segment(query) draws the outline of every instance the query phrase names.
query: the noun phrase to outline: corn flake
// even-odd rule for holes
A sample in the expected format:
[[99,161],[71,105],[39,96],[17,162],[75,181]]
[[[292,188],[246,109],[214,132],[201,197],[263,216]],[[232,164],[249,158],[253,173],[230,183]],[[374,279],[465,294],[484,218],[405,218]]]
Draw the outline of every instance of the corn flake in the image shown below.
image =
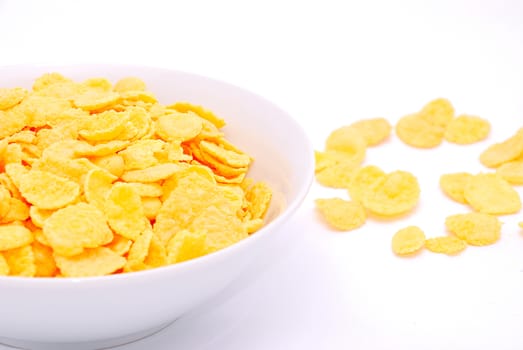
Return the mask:
[[445,174],[441,175],[439,183],[442,190],[446,195],[455,201],[464,204],[468,204],[464,194],[465,186],[470,180],[473,176],[471,173],[461,172],[457,173]]
[[419,116],[430,124],[436,126],[440,127],[445,128],[451,123],[454,117],[454,108],[450,102],[450,101],[444,98],[438,98],[431,101],[424,106],[419,113]]
[[413,254],[417,252],[423,248],[425,241],[425,234],[419,227],[415,226],[409,226],[396,232],[392,239],[392,249],[394,253],[400,256],[407,256]]
[[169,106],[168,107],[182,113],[192,112],[196,114],[200,117],[210,122],[217,128],[221,128],[225,126],[225,121],[217,116],[211,111],[200,106],[191,104],[186,102],[178,102],[173,105]]
[[138,170],[134,170],[125,172],[121,177],[124,181],[129,182],[134,182],[149,183],[156,182],[167,179],[181,169],[181,165],[174,163],[165,163]]
[[450,121],[446,128],[444,137],[447,141],[459,144],[470,144],[484,140],[488,135],[490,131],[490,123],[486,120],[476,116],[460,115]]
[[17,224],[11,223],[13,224],[6,224],[0,225],[0,251],[4,251],[13,249],[21,247],[33,243],[33,236],[30,230],[23,226]]
[[138,194],[131,185],[123,183],[116,183],[111,189],[107,197],[105,205],[105,213],[109,224],[115,233],[132,240],[136,240],[146,227],[145,222],[145,216],[140,196]]
[[454,236],[442,236],[440,237],[430,238],[425,241],[425,245],[426,249],[432,252],[436,253],[440,253],[448,255],[455,255],[460,253],[466,249],[466,242],[463,240]]
[[23,175],[20,180],[19,190],[23,197],[30,203],[42,209],[56,209],[61,208],[73,202],[78,196],[80,192],[80,188],[78,184],[67,179],[45,171],[31,170]]
[[94,206],[83,202],[78,204],[70,205],[56,211],[44,222],[43,229],[43,234],[56,254],[63,256],[73,256],[82,253],[85,248],[95,248],[107,244],[112,241],[113,235],[107,223],[103,212]]
[[167,259],[170,264],[185,261],[196,258],[205,254],[205,243],[207,235],[205,230],[192,232],[188,230],[181,230],[174,235],[169,241],[167,245]]
[[460,214],[452,215],[446,218],[445,223],[448,230],[460,239],[465,240],[469,245],[481,246],[493,244],[500,238],[501,228],[501,223],[497,218],[497,217],[482,213],[474,213]]
[[438,146],[443,141],[445,129],[441,126],[437,124],[434,124],[428,121],[429,118],[424,118],[419,114],[412,114],[400,118],[396,125],[396,133],[400,140],[408,145],[419,148],[432,148]]
[[28,92],[26,89],[17,87],[19,88],[0,88],[0,110],[5,110],[11,108],[19,103],[27,96]]
[[516,161],[511,161],[503,164],[496,169],[496,173],[504,179],[511,184],[516,185],[523,185],[523,160],[518,160]]
[[372,118],[368,119],[364,119],[357,121],[350,125],[350,128],[354,129],[358,133],[362,135],[366,142],[368,146],[375,146],[385,141],[390,135],[392,128],[388,120],[384,118]]
[[203,127],[202,119],[192,112],[186,113],[178,113],[160,116],[156,122],[156,133],[164,140],[169,142],[172,141],[178,141],[182,142],[190,140],[199,135]]
[[494,168],[499,166],[504,163],[514,160],[523,155],[523,128],[521,128],[512,136],[506,140],[502,142],[491,145],[486,150],[481,153],[480,158],[481,163],[487,167]]
[[21,247],[9,250],[2,252],[9,267],[9,275],[13,276],[28,277],[34,277],[36,273],[36,269],[35,258],[33,250],[31,245],[26,245]]
[[477,211],[482,213],[495,215],[510,214],[518,212],[521,208],[521,201],[518,192],[506,181],[498,175],[494,174],[477,174],[470,179],[466,184],[464,190],[464,196],[467,202],[473,208]]
[[315,199],[316,206],[328,224],[339,230],[346,231],[355,229],[361,227],[365,222],[367,217],[365,209],[358,201],[349,201],[338,198],[330,198],[328,199]]
[[73,256],[65,256],[55,255],[56,263],[61,273],[65,277],[78,277],[101,276],[113,273],[123,268],[127,260],[110,249],[105,247],[96,247],[98,248],[86,249],[83,253]]
[[367,142],[363,136],[355,129],[350,126],[344,126],[333,131],[326,140],[325,149],[328,151],[337,151],[346,153],[348,157],[354,160],[355,163],[360,163],[364,160],[366,152]]
[[54,277],[57,271],[57,267],[54,259],[52,249],[36,241],[32,245],[33,255],[34,253],[35,265],[36,269],[35,273],[35,277]]

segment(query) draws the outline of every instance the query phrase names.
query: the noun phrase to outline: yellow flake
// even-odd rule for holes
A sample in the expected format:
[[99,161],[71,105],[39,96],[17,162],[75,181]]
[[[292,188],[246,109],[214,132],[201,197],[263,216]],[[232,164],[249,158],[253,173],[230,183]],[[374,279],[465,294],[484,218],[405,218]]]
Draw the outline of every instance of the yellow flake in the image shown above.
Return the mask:
[[448,230],[456,236],[471,245],[480,246],[489,245],[495,243],[500,238],[501,228],[501,223],[497,218],[497,217],[486,214],[473,212],[473,213],[451,215],[445,219],[445,224]]
[[396,232],[392,239],[392,249],[394,253],[400,256],[407,256],[413,254],[417,252],[423,248],[425,241],[425,234],[419,227],[415,226],[409,226]]
[[315,199],[316,206],[323,217],[329,225],[339,230],[344,231],[352,230],[361,227],[365,222],[367,217],[366,212],[362,205],[356,201],[349,201],[338,198],[330,198],[326,199]]

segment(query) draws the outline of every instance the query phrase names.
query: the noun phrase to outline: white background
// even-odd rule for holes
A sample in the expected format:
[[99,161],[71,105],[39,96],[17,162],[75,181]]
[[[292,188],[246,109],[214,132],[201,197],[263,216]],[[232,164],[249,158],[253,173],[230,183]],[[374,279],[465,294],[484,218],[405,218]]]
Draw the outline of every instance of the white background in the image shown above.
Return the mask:
[[365,163],[378,165],[389,171],[397,169],[409,170],[418,175],[422,189],[421,202],[414,213],[398,221],[380,222],[371,219],[363,229],[341,233],[326,228],[314,209],[314,198],[330,196],[348,197],[344,191],[326,189],[314,183],[309,196],[291,223],[296,238],[287,255],[279,258],[246,289],[192,312],[155,336],[120,348],[124,350],[151,349],[444,349],[523,349],[523,235],[516,223],[523,220],[523,215],[505,216],[501,241],[492,246],[481,248],[470,247],[458,257],[445,257],[426,252],[409,259],[396,258],[390,250],[390,239],[396,230],[411,223],[421,226],[429,237],[445,234],[444,217],[468,209],[441,196],[437,181],[442,172],[483,170],[476,157],[490,143],[507,137],[523,124],[523,0],[463,1],[292,1],[0,1],[0,64],[94,62],[145,64],[197,73],[230,82],[265,96],[291,113],[305,127],[315,148],[320,150],[330,130],[358,119],[381,116],[393,122],[439,96],[450,98],[458,113],[476,114],[489,119],[494,126],[488,141],[468,147],[445,144],[433,150],[415,150],[402,145],[394,135],[384,146],[369,150]]

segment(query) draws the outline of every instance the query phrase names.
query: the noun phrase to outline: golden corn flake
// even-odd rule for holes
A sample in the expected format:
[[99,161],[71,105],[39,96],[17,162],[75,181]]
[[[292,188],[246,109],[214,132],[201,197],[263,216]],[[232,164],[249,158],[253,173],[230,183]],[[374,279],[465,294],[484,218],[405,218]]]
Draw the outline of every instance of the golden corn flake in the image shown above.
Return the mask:
[[160,116],[156,122],[156,132],[164,141],[178,141],[182,142],[190,140],[199,135],[203,127],[202,119],[192,112],[186,113],[178,113]]
[[181,169],[181,165],[174,163],[164,163],[139,170],[135,170],[124,172],[121,177],[124,181],[129,182],[133,182],[150,183],[159,181],[167,179]]
[[367,145],[366,139],[356,130],[350,126],[345,126],[333,131],[326,140],[325,149],[328,151],[338,151],[347,153],[347,155],[357,163],[361,163],[365,157]]
[[476,211],[487,214],[499,215],[517,213],[521,208],[521,201],[518,192],[505,180],[496,174],[479,174],[472,177],[466,184],[464,190],[464,196],[466,200]]
[[436,253],[440,253],[448,255],[455,255],[461,253],[466,247],[466,242],[458,237],[452,236],[442,236],[440,237],[430,238],[425,241],[425,245],[426,249],[432,252]]
[[78,196],[80,192],[80,186],[76,183],[64,178],[45,171],[31,170],[20,178],[19,190],[23,197],[31,204],[43,209],[56,209],[61,208],[73,202]]
[[110,249],[114,252],[121,256],[122,256],[128,253],[132,244],[133,244],[133,241],[117,234],[114,234],[113,240],[108,244],[104,246]]
[[109,224],[115,233],[132,240],[136,240],[146,227],[145,222],[145,217],[140,196],[138,194],[131,185],[123,183],[116,183],[111,189],[107,197],[105,208],[105,213]]
[[417,252],[423,248],[425,241],[425,234],[419,227],[415,226],[409,226],[396,232],[392,239],[392,249],[394,253],[400,256],[407,256]]
[[392,127],[388,120],[384,118],[372,118],[368,119],[364,119],[357,121],[350,125],[350,128],[356,130],[359,134],[363,136],[368,146],[374,146],[379,144],[386,140],[390,135]]
[[[272,191],[266,183],[262,182],[258,182],[249,188],[248,189],[245,194],[245,198],[248,203],[247,209],[250,214],[251,219],[263,218],[268,209],[272,198]],[[242,196],[238,194],[237,200],[242,200]],[[238,207],[242,204],[238,203]]]
[[453,119],[454,117],[454,108],[450,102],[450,101],[444,98],[439,98],[429,102],[423,107],[419,113],[420,117],[432,125],[440,127],[446,128]]
[[106,170],[102,169],[94,169],[89,171],[85,177],[84,186],[84,194],[86,199],[88,203],[93,205],[101,210],[105,210],[105,205],[107,197],[111,189],[113,182],[118,178]]
[[123,157],[117,154],[110,155],[91,158],[91,162],[95,165],[106,170],[112,174],[117,177],[121,177],[125,170],[125,163]]
[[31,219],[32,223],[36,226],[40,228],[43,228],[43,226],[46,220],[51,216],[54,211],[55,210],[50,210],[42,209],[38,207],[32,205],[29,209],[29,216]]
[[205,243],[207,235],[205,230],[192,232],[187,230],[181,230],[174,235],[169,241],[167,245],[167,258],[170,264],[185,261],[196,258],[205,254]]
[[152,228],[148,222],[147,222],[143,231],[139,235],[133,243],[130,249],[127,257],[128,261],[127,263],[132,265],[138,263],[144,262],[148,254],[153,234]]
[[444,174],[440,176],[439,184],[442,190],[446,195],[455,201],[464,204],[468,204],[464,194],[465,186],[470,180],[473,176],[472,174],[464,172],[458,173]]
[[26,245],[21,247],[8,250],[3,252],[3,255],[9,266],[9,275],[13,276],[26,277],[34,277],[36,273],[36,267],[35,256],[31,245]]
[[146,183],[132,182],[128,182],[127,184],[132,186],[136,192],[136,193],[142,197],[159,197],[163,195],[163,186],[158,183]]
[[370,165],[357,169],[351,177],[349,183],[348,190],[352,199],[361,202],[376,186],[380,181],[386,177],[386,173],[381,169],[379,167]]
[[[420,190],[418,182],[415,176],[408,172],[398,170],[380,177],[377,171],[378,178],[374,182],[372,177],[364,178],[362,171],[356,176],[355,180],[348,189],[352,189],[351,196],[354,194],[353,199],[359,200],[366,209],[379,216],[395,216],[403,214],[413,209],[419,200]],[[365,183],[366,180],[371,183]]]
[[11,136],[20,131],[26,126],[28,121],[28,117],[22,113],[20,113],[15,110],[10,110],[6,111],[0,110],[0,125],[2,126],[0,129],[0,139]]
[[401,141],[408,145],[419,148],[432,148],[438,146],[443,141],[445,129],[440,125],[431,123],[429,118],[424,118],[419,114],[413,114],[402,117],[397,123],[395,129],[397,135]]
[[56,211],[44,222],[43,231],[45,237],[56,254],[64,256],[73,256],[82,253],[85,248],[94,248],[110,243],[113,238],[113,234],[107,223],[103,212],[94,206],[83,202],[78,204],[70,205]]
[[158,154],[163,151],[165,143],[161,140],[140,140],[135,142],[124,150],[120,151],[118,154],[123,157],[126,170],[144,169],[159,164]]
[[5,110],[11,108],[19,103],[27,96],[28,92],[25,88],[0,88],[0,110]]
[[523,160],[518,160],[516,161],[511,161],[503,164],[496,169],[496,173],[504,179],[511,184],[518,185],[523,185]]
[[104,247],[96,247],[98,248],[86,249],[83,253],[73,256],[65,256],[55,255],[56,263],[61,273],[65,277],[78,277],[101,276],[111,274],[124,267],[126,259],[112,251],[111,249]]
[[445,221],[445,224],[448,230],[460,239],[465,240],[469,245],[481,246],[493,244],[500,238],[501,228],[501,223],[497,218],[497,217],[482,213],[474,213],[458,214],[447,217]]
[[496,143],[488,147],[485,151],[481,153],[480,158],[481,163],[487,167],[494,168],[499,166],[504,163],[514,160],[523,155],[523,128],[521,128],[516,132],[517,133],[501,143]]
[[30,230],[23,226],[16,224],[5,224],[0,226],[0,251],[4,251],[21,247],[30,244],[33,240],[33,236]]
[[192,112],[204,119],[210,122],[217,128],[221,128],[225,126],[225,121],[221,118],[217,116],[211,111],[206,109],[201,106],[195,105],[185,102],[178,102],[173,105],[167,107],[183,113]]
[[82,128],[79,132],[80,136],[86,140],[98,142],[103,141],[110,141],[115,139],[124,131],[126,123],[128,119],[128,115],[124,113],[120,113],[113,111],[106,111],[95,115],[94,115],[85,120]]
[[9,198],[8,202],[9,208],[7,212],[0,220],[0,224],[9,223],[16,221],[24,221],[29,218],[29,206],[23,201],[16,198]]
[[319,211],[329,225],[339,230],[346,231],[355,229],[362,226],[365,222],[367,217],[365,209],[358,201],[349,201],[338,198],[329,198],[327,199],[317,199],[315,202]]
[[490,123],[486,120],[476,116],[464,115],[460,115],[450,121],[446,128],[444,136],[447,141],[458,144],[470,144],[484,140],[488,135],[490,131]]
[[5,258],[1,252],[0,253],[0,276],[7,276],[9,273],[9,266],[6,259]]

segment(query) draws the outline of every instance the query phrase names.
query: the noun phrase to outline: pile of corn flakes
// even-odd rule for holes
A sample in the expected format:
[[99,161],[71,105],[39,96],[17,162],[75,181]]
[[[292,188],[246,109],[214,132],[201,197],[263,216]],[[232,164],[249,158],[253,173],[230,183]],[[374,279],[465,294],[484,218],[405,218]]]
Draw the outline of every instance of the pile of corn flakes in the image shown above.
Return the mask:
[[[343,231],[352,230],[363,226],[370,214],[376,217],[397,218],[414,210],[421,192],[416,177],[409,172],[397,170],[388,174],[376,165],[363,165],[367,148],[383,143],[391,134],[392,126],[383,118],[361,120],[333,131],[327,139],[325,150],[316,152],[316,179],[324,186],[347,189],[351,200],[335,198],[316,199],[316,205],[319,212],[330,226]],[[502,224],[496,216],[520,212],[522,204],[518,193],[512,186],[523,184],[523,127],[510,138],[502,142],[491,145],[480,156],[480,162],[488,168],[497,168],[495,172],[473,174],[462,172],[440,175],[440,189],[452,200],[469,206],[471,212],[447,216],[445,223],[449,235],[427,239],[422,229],[416,226],[408,226],[395,233],[392,239],[392,251],[400,256],[410,256],[425,248],[432,252],[453,255],[460,253],[469,245],[480,246],[493,244],[500,239]],[[457,144],[470,144],[484,140],[490,132],[490,123],[482,118],[465,114],[456,116],[453,105],[447,99],[438,98],[425,105],[420,111],[400,118],[395,127],[396,134],[401,141],[408,145],[419,148],[433,148],[445,141]],[[518,225],[523,228],[523,221]]]
[[81,82],[76,82],[57,73],[49,73],[36,79],[31,91],[21,88],[0,88],[0,275],[35,277],[72,277],[95,276],[144,270],[192,259],[224,248],[247,237],[262,227],[273,191],[263,182],[256,182],[246,177],[252,158],[228,141],[221,129],[225,124],[224,120],[205,108],[184,102],[162,105],[139,78],[125,77],[113,85],[105,78],[94,78]]

